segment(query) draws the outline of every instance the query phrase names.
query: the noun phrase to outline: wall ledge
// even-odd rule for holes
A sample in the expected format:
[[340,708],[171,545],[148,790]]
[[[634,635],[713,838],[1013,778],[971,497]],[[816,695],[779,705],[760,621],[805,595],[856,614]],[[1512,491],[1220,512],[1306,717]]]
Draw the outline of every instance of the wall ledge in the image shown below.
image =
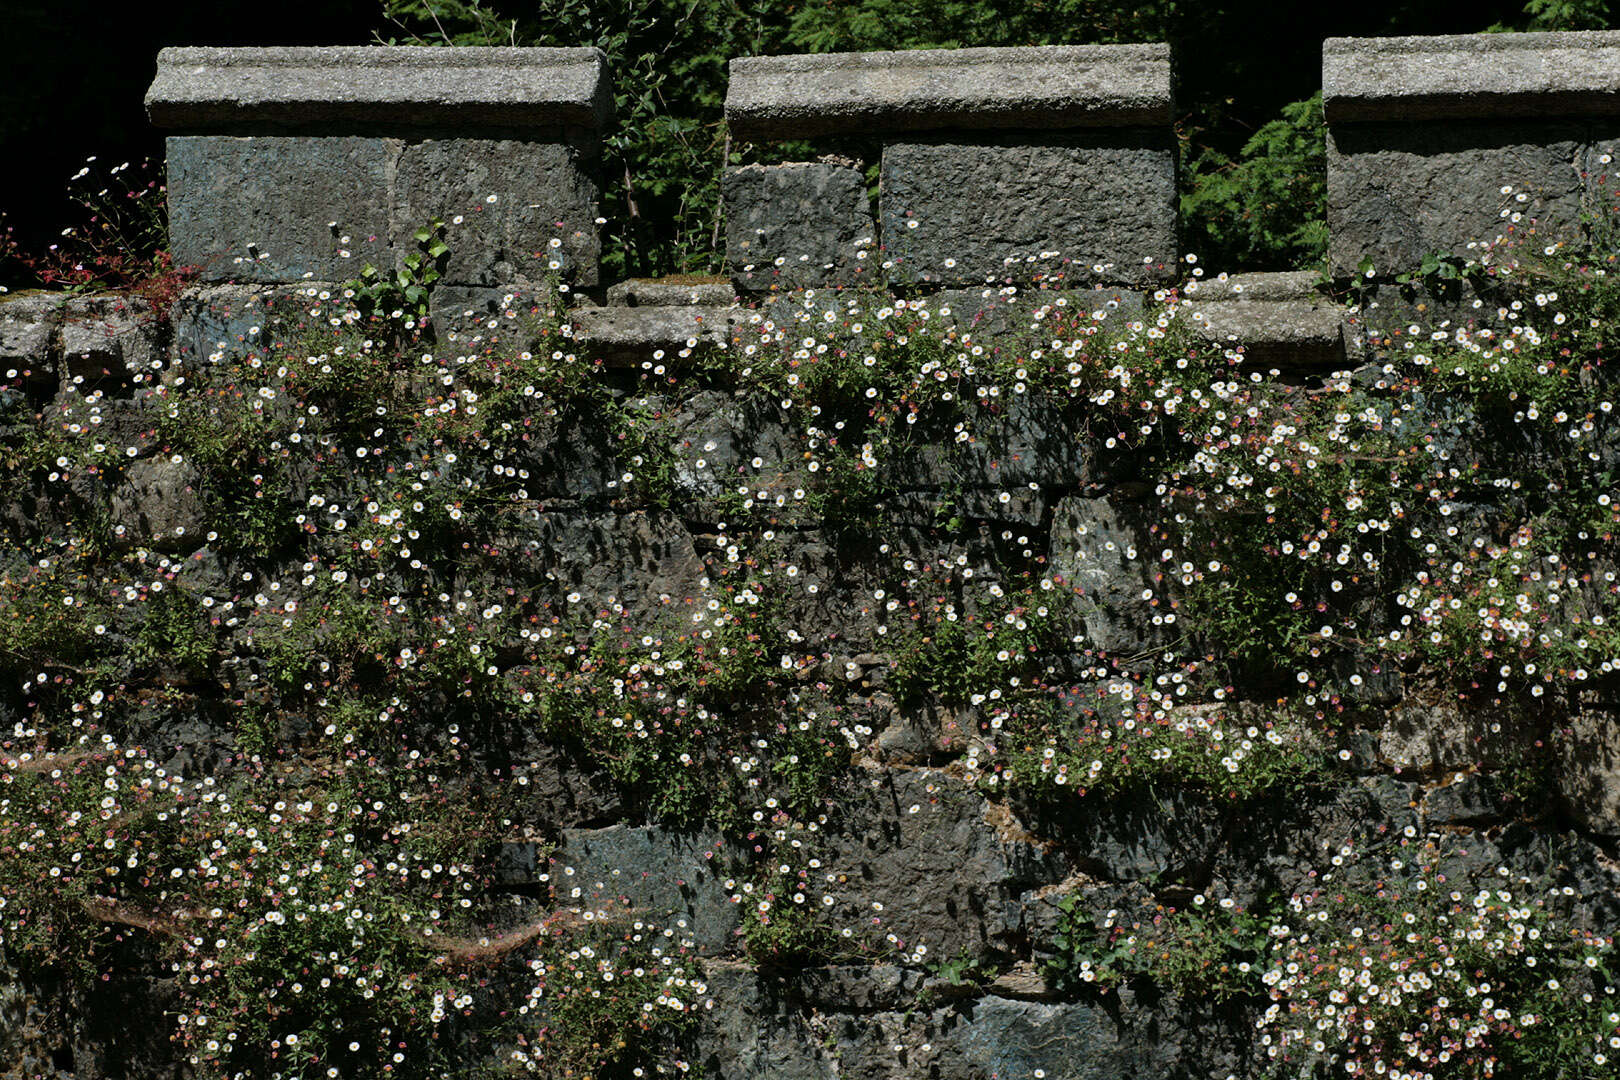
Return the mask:
[[985,48],[752,57],[732,59],[725,111],[730,131],[737,138],[756,141],[842,134],[883,134],[945,129],[1031,129],[1158,126],[1173,123],[1170,50],[1165,43],[1124,45]]
[[600,130],[612,117],[612,92],[605,77],[606,57],[597,48],[427,48],[412,46],[347,46],[343,47],[165,48],[159,53],[156,77],[145,98],[149,118],[156,127],[178,131],[312,131],[335,125],[373,125],[419,128],[468,123],[481,127]]
[[1620,115],[1620,31],[1572,31],[1538,33],[1376,38],[1329,38],[1323,44],[1323,95],[1328,123]]

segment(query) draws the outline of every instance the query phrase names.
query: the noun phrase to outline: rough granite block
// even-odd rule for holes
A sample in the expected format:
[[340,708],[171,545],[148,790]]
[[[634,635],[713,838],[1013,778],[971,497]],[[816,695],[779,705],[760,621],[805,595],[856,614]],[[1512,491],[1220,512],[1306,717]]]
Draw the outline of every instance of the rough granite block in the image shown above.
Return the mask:
[[[712,865],[705,855],[726,853],[726,844],[718,832],[676,832],[653,826],[616,825],[604,828],[563,830],[560,846],[549,867],[553,880],[579,886],[582,895],[577,898],[581,907],[608,911],[614,915],[644,919],[677,930],[678,938],[690,938],[701,955],[714,956],[734,950],[740,909],[729,902],[718,871],[723,859]],[[558,884],[558,894],[568,895]]]
[[759,291],[860,283],[874,274],[876,230],[862,173],[854,167],[827,163],[793,163],[770,166],[754,165],[728,170],[721,183],[727,222],[727,258],[738,290]]
[[1591,140],[1587,146],[1583,166],[1584,196],[1589,212],[1613,214],[1620,213],[1620,122],[1612,121],[1593,122]]
[[986,143],[919,141],[893,142],[883,149],[881,213],[885,260],[894,261],[888,280],[899,285],[925,281],[958,286],[1003,279],[1022,280],[1062,270],[1071,279],[1145,284],[1169,280],[1177,274],[1175,154],[1169,133],[1119,131],[1051,136],[1017,136]]
[[85,392],[97,387],[115,394],[129,387],[133,376],[158,370],[167,359],[170,330],[168,322],[153,315],[150,304],[135,297],[109,294],[71,298],[64,308],[59,340],[63,367],[64,385],[73,385]]
[[344,280],[357,276],[363,262],[389,266],[389,193],[399,147],[395,140],[346,136],[306,137],[272,136],[240,137],[203,135],[169,137],[167,147],[170,234],[175,263],[200,267],[202,280],[289,283],[307,279]]
[[1469,242],[1528,236],[1533,218],[1536,245],[1574,233],[1584,214],[1608,194],[1613,182],[1600,159],[1620,133],[1620,32],[1563,32],[1370,39],[1328,39],[1323,50],[1324,111],[1329,124],[1328,175],[1331,268],[1338,277],[1353,275],[1364,258],[1383,279],[1416,267],[1426,254],[1468,254]]
[[0,386],[16,379],[33,388],[53,384],[57,354],[56,343],[63,316],[63,297],[48,293],[0,296]]
[[191,370],[213,364],[235,362],[245,356],[261,354],[272,340],[299,332],[305,326],[321,323],[341,301],[341,284],[312,281],[293,286],[240,285],[232,284],[193,287],[182,294],[171,309],[170,320],[173,327],[172,359]]
[[1441,123],[1356,124],[1332,128],[1328,138],[1328,211],[1331,265],[1336,276],[1354,275],[1366,257],[1381,278],[1418,267],[1425,255],[1436,253],[1469,254],[1469,243],[1523,235],[1535,218],[1538,237],[1567,233],[1578,225],[1585,205],[1583,173],[1591,132],[1582,122],[1518,121],[1453,121]]
[[733,58],[724,113],[733,137],[756,141],[836,134],[868,135],[946,129],[1038,129],[1167,126],[1173,121],[1170,50],[1166,44],[981,48]]
[[1105,498],[1067,497],[1056,503],[1051,524],[1051,565],[1054,572],[1079,593],[1079,610],[1085,623],[1087,644],[1113,654],[1128,655],[1151,649],[1177,634],[1176,627],[1163,624],[1163,613],[1158,624],[1153,621],[1155,610],[1141,595],[1153,586],[1152,571],[1138,553],[1151,549],[1150,517],[1139,504]]
[[[497,285],[520,279],[544,279],[555,259],[564,277],[589,286],[597,283],[600,246],[595,222],[598,212],[598,187],[578,152],[566,145],[512,140],[442,139],[407,145],[400,154],[395,181],[393,241],[396,262],[416,249],[413,232],[437,215],[448,223],[446,237],[450,250],[443,282],[461,285]],[[560,248],[549,247],[551,239],[561,240]]]

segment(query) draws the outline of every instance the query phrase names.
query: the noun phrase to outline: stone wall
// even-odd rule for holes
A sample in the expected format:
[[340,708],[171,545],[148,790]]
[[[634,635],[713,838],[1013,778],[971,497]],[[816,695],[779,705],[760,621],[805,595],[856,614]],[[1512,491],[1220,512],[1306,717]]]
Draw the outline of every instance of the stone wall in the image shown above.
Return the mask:
[[[1077,629],[1088,667],[1068,692],[1095,692],[1100,674],[1148,692],[1154,675],[1140,658],[1177,646],[1157,616],[1161,579],[1137,554],[1158,545],[1159,509],[1140,481],[1146,462],[1109,452],[1078,411],[1038,401],[984,417],[967,443],[931,431],[942,452],[892,458],[869,520],[853,531],[819,511],[750,513],[728,494],[742,476],[760,504],[818,479],[804,470],[804,429],[776,402],[686,373],[687,390],[640,382],[614,410],[655,418],[641,446],[670,452],[674,501],[616,488],[635,467],[588,412],[536,420],[516,454],[492,459],[524,468],[523,496],[480,552],[415,550],[437,576],[524,610],[616,612],[601,641],[659,630],[669,605],[734,595],[737,562],[791,587],[774,595],[791,663],[750,706],[726,705],[729,724],[819,715],[851,757],[824,801],[775,823],[816,853],[804,891],[834,899],[817,917],[864,934],[861,949],[773,955],[747,945],[741,881],[758,862],[763,825],[671,820],[650,810],[646,793],[572,739],[519,726],[470,736],[524,776],[478,908],[508,928],[552,907],[675,927],[702,976],[707,1010],[680,1056],[721,1077],[1218,1077],[1259,1075],[1264,1053],[1252,1031],[1260,999],[1204,997],[1195,982],[1133,975],[1101,992],[1053,981],[1069,903],[1101,925],[1147,925],[1208,895],[1250,910],[1306,893],[1338,847],[1405,835],[1429,838],[1457,880],[1572,887],[1575,923],[1607,929],[1620,914],[1612,714],[1600,705],[1581,712],[1567,737],[1554,714],[1502,735],[1500,706],[1447,702],[1416,668],[1385,682],[1339,721],[1350,764],[1281,797],[1232,798],[1175,781],[1057,803],[987,783],[966,746],[992,733],[981,705],[897,687],[906,621],[881,610],[901,565],[959,573],[959,587],[1018,582],[1019,566],[1045,572],[1075,591]],[[126,706],[126,731],[172,775],[229,781],[244,752],[240,717],[268,672],[266,607],[254,613],[233,578],[286,583],[281,596],[330,606],[298,573],[325,546],[232,550],[217,533],[225,479],[172,456],[153,434],[170,403],[240,384],[258,354],[337,286],[219,286],[196,291],[162,321],[132,302],[21,297],[0,303],[0,364],[17,373],[7,428],[15,447],[29,407],[46,417],[102,416],[95,436],[136,452],[116,468],[62,490],[41,478],[7,488],[6,527],[20,554],[31,535],[57,536],[97,505],[112,514],[111,550],[97,559],[114,590],[130,567],[166,564],[170,590],[237,600],[246,622],[223,636],[200,670],[136,663],[121,670],[125,686],[182,678],[201,696],[175,706]],[[110,986],[71,991],[34,975],[6,991],[0,1044],[17,1077],[169,1076],[167,1037],[116,1038],[80,1017],[159,1006],[173,986],[129,960]],[[645,317],[701,329],[730,361],[775,333],[755,309],[697,304],[702,290],[640,286],[636,304],[574,310],[565,324],[577,350],[602,340],[600,377],[655,364]],[[324,502],[363,523],[376,472],[308,474],[282,495],[283,514]],[[1553,739],[1564,764],[1530,809],[1503,796],[1507,764],[1535,738]],[[1180,317],[1230,306],[1301,303],[1263,277],[1230,279]],[[1234,737],[1279,720],[1243,689],[1199,711]],[[479,348],[512,333],[502,311],[487,325],[445,334],[434,351]],[[285,745],[312,748],[311,713],[283,688]],[[421,701],[401,736],[432,743],[447,722]],[[813,300],[779,324],[795,339],[825,324]],[[449,446],[483,467],[491,457],[468,440]],[[395,469],[410,459],[368,438]],[[336,662],[314,629],[314,655]]]
[[[595,50],[169,50],[148,102],[169,129],[176,257],[210,269],[167,311],[135,296],[0,298],[0,777],[7,783],[0,878],[0,1076],[95,1079],[198,1075],[503,1075],[705,1074],[717,1078],[1259,1078],[1285,1042],[1291,1069],[1342,1068],[1276,1015],[1334,1026],[1291,981],[1305,949],[1340,949],[1349,1012],[1362,934],[1443,982],[1451,948],[1475,974],[1440,1006],[1413,981],[1399,992],[1467,1024],[1509,1061],[1520,1041],[1472,1004],[1486,978],[1534,1042],[1551,1025],[1573,1075],[1600,1075],[1620,896],[1613,509],[1599,472],[1620,460],[1602,360],[1548,319],[1536,332],[1578,363],[1442,370],[1415,363],[1308,273],[1179,278],[1167,50],[1121,47],[738,60],[727,110],[735,133],[759,140],[875,134],[883,138],[875,211],[860,168],[826,159],[727,172],[731,281],[598,283],[590,159],[607,97]],[[1464,237],[1495,197],[1480,184],[1446,186],[1456,209],[1427,230],[1439,172],[1523,161],[1553,173],[1600,144],[1544,122],[1492,143],[1412,73],[1450,47],[1503,79],[1540,46],[1328,43],[1335,265],[1347,276],[1368,251],[1379,269]],[[439,215],[445,247],[424,295],[354,306],[360,262],[405,268],[421,217]],[[401,912],[440,934],[390,938],[402,965],[346,998],[319,953],[373,957]],[[229,1062],[196,1019],[253,1031],[261,1013],[326,1056],[301,1062],[293,1042]],[[1586,91],[1475,88],[1480,96],[1596,111],[1611,93],[1600,63]],[[1583,78],[1609,35],[1556,35],[1552,80]],[[266,975],[288,912],[339,928]],[[1394,933],[1366,894],[1395,895],[1423,917],[1421,943]],[[142,817],[156,776],[171,784],[186,830]],[[331,978],[333,1007],[289,1007],[287,981]],[[607,955],[631,1012],[579,946]],[[34,835],[14,807],[60,810]],[[1477,928],[1495,947],[1466,953],[1455,927]],[[1573,992],[1537,997],[1551,969]]]

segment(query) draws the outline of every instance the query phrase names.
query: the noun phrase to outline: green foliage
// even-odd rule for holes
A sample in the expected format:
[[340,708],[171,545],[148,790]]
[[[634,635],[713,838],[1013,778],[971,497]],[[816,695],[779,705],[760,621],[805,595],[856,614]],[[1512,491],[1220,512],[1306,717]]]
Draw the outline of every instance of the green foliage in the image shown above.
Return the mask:
[[356,308],[364,319],[381,314],[403,313],[417,320],[425,319],[428,314],[431,291],[441,278],[451,250],[445,238],[445,222],[437,218],[413,231],[417,250],[402,255],[400,266],[391,274],[368,263],[362,269],[359,277],[345,286],[352,293]]
[[1261,126],[1245,144],[1236,160],[1208,146],[1187,162],[1181,208],[1187,227],[1185,246],[1216,267],[1282,269],[1321,264],[1326,258],[1328,235],[1326,216],[1326,128],[1320,91],[1311,98],[1284,106],[1281,116]]
[[185,676],[196,678],[206,675],[212,667],[219,636],[196,597],[172,587],[153,596],[146,604],[146,620],[134,644],[133,654],[141,661],[172,666]]
[[1048,981],[1060,992],[1108,991],[1142,977],[1183,999],[1224,1004],[1249,1001],[1263,994],[1260,971],[1274,914],[1266,910],[1243,910],[1228,900],[1211,904],[1201,894],[1185,909],[1155,905],[1152,912],[1130,922],[1112,911],[1099,927],[1083,897],[1071,894],[1060,901],[1058,927],[1047,945],[1051,952],[1042,969]]
[[927,968],[930,974],[954,987],[985,986],[1000,973],[1001,965],[980,955],[975,954],[964,947],[955,957],[939,959],[928,964]]
[[[1436,256],[1405,278],[1429,288],[1466,278],[1483,288],[1503,289],[1500,312],[1512,326],[1506,333],[1463,331],[1430,341],[1409,341],[1379,386],[1344,383],[1332,395],[1238,394],[1234,444],[1252,448],[1249,463],[1181,490],[1191,535],[1213,574],[1194,565],[1184,582],[1192,625],[1231,654],[1238,678],[1278,681],[1329,658],[1355,656],[1397,665],[1417,657],[1485,675],[1506,692],[1511,677],[1545,669],[1584,673],[1586,649],[1609,650],[1616,643],[1602,617],[1589,623],[1595,583],[1556,569],[1589,563],[1613,536],[1615,513],[1607,490],[1609,471],[1596,445],[1609,438],[1613,379],[1590,344],[1612,292],[1602,252],[1589,261],[1554,245],[1511,268]],[[1507,507],[1517,527],[1488,534],[1476,525],[1467,544],[1454,541],[1488,507]],[[1383,592],[1391,574],[1412,575],[1415,583],[1391,596]],[[1567,445],[1590,441],[1585,464],[1564,461]]]
[[0,596],[0,670],[15,678],[30,678],[42,667],[70,671],[91,665],[108,657],[116,646],[105,639],[106,620],[110,613],[70,558],[45,558],[36,565],[0,576],[4,591]]
[[1446,282],[1480,281],[1486,276],[1483,269],[1477,263],[1449,253],[1431,253],[1424,256],[1416,270],[1400,273],[1395,276],[1396,283],[1438,289]]
[[827,962],[838,958],[842,951],[838,936],[816,910],[812,883],[804,869],[796,871],[779,867],[764,867],[753,883],[754,888],[744,896],[741,929],[743,942],[749,956],[762,965],[788,967]]
[[[598,982],[605,971],[619,983],[616,992],[604,995],[588,984],[558,980],[558,992],[545,1013],[546,1024],[536,1041],[534,1058],[549,1077],[622,1075],[691,1033],[697,1026],[698,1014],[682,1010],[682,997],[700,994],[701,981],[694,978],[689,988],[671,986],[667,968],[660,962],[663,951],[650,934],[587,933],[575,948],[557,955],[552,964],[560,976],[579,974]],[[657,1010],[645,1010],[642,1003],[665,998]]]
[[1007,684],[1008,679],[1038,680],[1054,657],[1068,652],[1075,627],[1074,594],[1047,581],[1023,583],[1009,591],[997,586],[989,601],[970,614],[961,611],[953,597],[937,593],[913,617],[913,623],[896,641],[894,667],[889,681],[898,701],[907,706],[938,698],[954,704],[966,704],[979,692]]
[[1490,26],[1486,32],[1592,30],[1607,29],[1611,23],[1607,0],[1528,0],[1523,9],[1521,18],[1513,25],[1497,23]]

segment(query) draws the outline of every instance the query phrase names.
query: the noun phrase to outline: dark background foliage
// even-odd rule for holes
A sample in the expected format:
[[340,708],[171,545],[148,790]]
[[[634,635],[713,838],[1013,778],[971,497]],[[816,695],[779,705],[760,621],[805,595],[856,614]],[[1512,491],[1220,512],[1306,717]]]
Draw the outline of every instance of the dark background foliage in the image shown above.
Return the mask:
[[[718,179],[723,157],[755,161],[782,149],[731,145],[720,123],[728,58],[748,54],[1168,40],[1176,51],[1186,246],[1220,269],[1271,268],[1312,262],[1322,247],[1320,110],[1309,103],[1320,84],[1320,42],[1325,36],[1460,33],[1484,30],[1607,26],[1606,0],[1602,0],[1396,0],[1353,5],[1277,4],[1269,0],[669,0],[292,0],[272,5],[221,4],[214,0],[182,0],[153,7],[94,0],[2,0],[0,20],[11,42],[8,77],[0,87],[0,206],[23,248],[39,251],[85,214],[63,195],[66,181],[94,154],[103,168],[125,160],[162,159],[162,139],[146,122],[141,101],[162,45],[349,44],[378,41],[600,45],[613,61],[619,115],[602,160],[608,277],[717,269]],[[16,266],[0,269],[0,284],[28,284]]]

